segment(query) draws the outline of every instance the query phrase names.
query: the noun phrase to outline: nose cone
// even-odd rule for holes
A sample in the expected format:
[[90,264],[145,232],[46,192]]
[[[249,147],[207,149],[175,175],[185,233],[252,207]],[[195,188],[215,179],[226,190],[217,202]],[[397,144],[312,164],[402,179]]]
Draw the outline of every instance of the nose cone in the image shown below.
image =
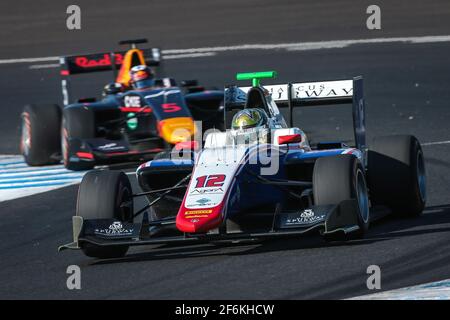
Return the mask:
[[204,233],[210,230],[218,227],[223,221],[221,213],[221,205],[213,208],[201,209],[188,209],[182,206],[179,211],[176,218],[176,223],[177,229],[182,232],[189,233]]
[[176,144],[180,142],[185,142],[191,140],[192,136],[196,133],[197,129],[194,122],[192,118],[188,117],[177,117],[163,120],[159,122],[159,131],[162,138],[166,141],[171,144]]

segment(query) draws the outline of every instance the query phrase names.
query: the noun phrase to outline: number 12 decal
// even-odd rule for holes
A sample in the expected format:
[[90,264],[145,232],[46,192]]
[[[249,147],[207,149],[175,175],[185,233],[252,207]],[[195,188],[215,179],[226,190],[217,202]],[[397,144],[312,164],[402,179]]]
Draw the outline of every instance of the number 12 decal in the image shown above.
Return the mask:
[[226,176],[227,175],[220,174],[217,174],[213,175],[209,175],[201,176],[196,179],[197,181],[195,188],[214,187],[219,187],[223,186]]

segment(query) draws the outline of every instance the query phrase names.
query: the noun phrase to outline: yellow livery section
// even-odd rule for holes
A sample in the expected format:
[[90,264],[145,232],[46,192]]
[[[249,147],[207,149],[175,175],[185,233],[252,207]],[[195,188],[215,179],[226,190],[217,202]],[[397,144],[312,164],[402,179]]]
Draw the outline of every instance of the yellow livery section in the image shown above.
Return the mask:
[[130,85],[130,70],[133,66],[140,65],[146,65],[145,59],[143,53],[140,49],[131,49],[127,51],[124,57],[120,70],[116,79],[116,82],[120,83],[127,87],[131,86]]
[[193,136],[197,131],[197,129],[193,120],[191,117],[177,117],[175,118],[170,118],[160,121],[159,126],[160,135],[165,141],[169,143],[174,144],[181,142],[190,141]]

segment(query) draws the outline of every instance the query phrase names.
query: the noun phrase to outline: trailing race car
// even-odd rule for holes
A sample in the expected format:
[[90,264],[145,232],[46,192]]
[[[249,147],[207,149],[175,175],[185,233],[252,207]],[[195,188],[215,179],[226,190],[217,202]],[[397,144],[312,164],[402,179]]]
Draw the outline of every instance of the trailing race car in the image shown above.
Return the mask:
[[[157,78],[154,70],[161,71],[161,55],[159,49],[136,49],[136,43],[146,43],[146,39],[121,41],[120,44],[130,44],[131,48],[125,52],[106,53],[61,57],[62,90],[64,99],[64,108],[54,104],[41,104],[27,105],[22,113],[21,150],[27,164],[34,166],[56,163],[62,160],[68,169],[77,170],[85,170],[93,168],[95,164],[130,161],[140,161],[153,158],[157,154],[171,149],[176,143],[191,139],[197,130],[205,130],[211,127],[221,128],[223,121],[223,90],[206,90],[194,80],[184,81],[179,88],[172,78]],[[116,73],[117,67],[121,67],[114,82],[105,86],[102,99],[98,101],[92,98],[79,100],[71,104],[69,76],[99,71],[112,70]],[[202,128],[197,128],[193,119],[202,121]]]
[[[319,231],[326,240],[347,240],[364,236],[371,221],[389,212],[413,216],[421,214],[426,200],[425,170],[422,149],[417,139],[409,135],[388,136],[376,138],[366,146],[363,80],[360,76],[350,80],[260,86],[260,78],[274,77],[274,72],[237,74],[237,80],[253,79],[253,87],[228,86],[225,91],[225,117],[232,115],[225,123],[230,123],[227,132],[211,132],[206,136],[204,148],[192,157],[158,159],[144,163],[136,170],[137,178],[143,192],[133,194],[128,176],[118,171],[91,171],[84,176],[78,192],[77,215],[73,217],[73,242],[59,249],[81,249],[87,256],[102,258],[118,257],[124,255],[130,245],[209,242],[246,239],[260,239],[284,236],[295,237],[314,230]],[[354,145],[348,146],[341,142],[310,144],[305,133],[292,125],[292,108],[335,104],[350,103],[353,109]],[[133,207],[133,198],[146,195],[149,205],[135,211]],[[279,109],[284,106],[290,107],[289,127]],[[312,87],[321,88],[313,94],[308,90]]]

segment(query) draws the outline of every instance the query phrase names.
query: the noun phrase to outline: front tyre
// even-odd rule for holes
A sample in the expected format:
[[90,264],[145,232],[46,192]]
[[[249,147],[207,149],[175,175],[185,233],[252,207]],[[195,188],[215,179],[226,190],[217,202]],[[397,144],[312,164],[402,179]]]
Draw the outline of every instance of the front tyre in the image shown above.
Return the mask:
[[[313,171],[313,193],[315,205],[336,205],[345,200],[349,200],[356,199],[358,203],[358,213],[357,217],[359,230],[345,236],[345,240],[363,237],[367,231],[369,226],[369,205],[368,194],[364,170],[359,160],[355,157],[351,155],[337,155],[339,156],[325,157],[317,159]],[[325,240],[341,240],[330,235]]]
[[374,204],[387,206],[396,214],[402,216],[417,216],[421,214],[425,206],[426,200],[426,176],[423,152],[419,142],[417,138],[411,135],[394,135],[374,138],[369,147],[368,158],[368,177],[371,199]]
[[[79,188],[78,194],[76,214],[85,220],[98,219],[114,219],[123,222],[133,222],[133,205],[132,190],[130,182],[125,173],[118,171],[94,170],[87,173],[83,178]],[[103,247],[85,243],[80,247],[86,256],[104,259],[109,258],[115,258],[124,256],[128,250],[128,246],[111,246]]]

